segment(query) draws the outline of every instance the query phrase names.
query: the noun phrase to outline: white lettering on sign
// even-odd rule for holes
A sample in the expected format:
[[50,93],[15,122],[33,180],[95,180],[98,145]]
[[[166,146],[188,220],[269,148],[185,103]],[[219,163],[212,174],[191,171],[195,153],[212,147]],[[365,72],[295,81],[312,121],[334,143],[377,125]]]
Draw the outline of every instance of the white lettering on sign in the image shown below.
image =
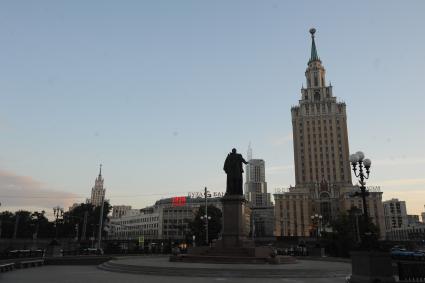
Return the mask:
[[[204,192],[188,192],[188,197],[191,198],[204,198]],[[212,192],[208,194],[208,197],[222,197],[226,194],[223,192]]]
[[371,192],[381,192],[381,190],[380,186],[366,186],[366,189]]
[[282,194],[286,193],[290,191],[289,188],[275,188],[275,194]]

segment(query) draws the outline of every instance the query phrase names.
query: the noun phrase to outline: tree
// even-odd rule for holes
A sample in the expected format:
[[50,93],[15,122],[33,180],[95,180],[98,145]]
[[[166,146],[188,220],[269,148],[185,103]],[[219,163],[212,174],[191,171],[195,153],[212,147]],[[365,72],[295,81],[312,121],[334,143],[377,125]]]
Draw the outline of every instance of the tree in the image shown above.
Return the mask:
[[1,232],[1,238],[11,238],[13,234],[14,226],[14,215],[12,212],[6,211],[4,211],[0,213],[0,217],[1,227],[0,226]]
[[338,218],[331,223],[332,232],[323,232],[323,238],[330,253],[336,256],[348,257],[349,255],[350,251],[358,249],[369,249],[377,246],[379,231],[376,225],[375,226],[369,216],[367,223],[364,220],[361,210],[353,207],[345,213],[341,213]]
[[[63,219],[63,223],[61,227],[59,235],[64,238],[73,238],[77,236],[77,231],[76,227],[78,227],[78,237],[81,238],[83,229],[84,221],[84,216],[87,211],[86,235],[83,235],[87,238],[94,234],[96,238],[98,231],[99,219],[101,207],[99,206],[96,207],[89,203],[82,203],[70,211],[64,213]],[[103,225],[112,207],[107,200],[104,202],[103,217]],[[102,230],[102,235],[105,235],[105,231]]]
[[[195,235],[196,244],[199,245],[205,244],[206,237],[206,233],[205,220],[200,218],[205,216],[205,206],[201,206],[197,212],[194,219],[189,223],[189,227],[191,235]],[[217,239],[221,231],[222,227],[222,214],[221,210],[215,207],[210,205],[208,208],[208,215],[210,218],[208,221],[208,238],[210,243],[213,239]]]

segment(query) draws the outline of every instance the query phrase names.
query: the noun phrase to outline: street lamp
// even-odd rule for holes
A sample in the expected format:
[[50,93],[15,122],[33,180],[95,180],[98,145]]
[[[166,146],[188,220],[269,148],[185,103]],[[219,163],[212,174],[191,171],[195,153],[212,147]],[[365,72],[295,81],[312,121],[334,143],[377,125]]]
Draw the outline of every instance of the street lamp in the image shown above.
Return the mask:
[[[362,197],[363,209],[363,213],[365,224],[368,220],[368,211],[366,203],[366,198],[369,194],[365,187],[366,183],[365,180],[369,178],[371,163],[371,159],[365,159],[364,152],[359,151],[354,154],[350,155],[349,159],[353,168],[353,173],[354,171],[355,176],[359,178],[360,192],[356,192],[351,196],[358,196]],[[364,173],[363,167],[366,171]]]
[[315,214],[311,216],[311,218],[314,224],[317,224],[316,229],[316,233],[317,237],[320,237],[321,235],[321,228],[322,220],[323,216],[318,214]]
[[200,219],[205,221],[206,237],[206,244],[209,245],[208,232],[208,221],[211,220],[211,217],[206,214],[202,216],[200,216]]
[[63,208],[59,207],[61,206],[57,206],[53,208],[54,214],[55,218],[56,217],[55,226],[56,230],[55,235],[56,240],[58,236],[58,221],[59,217],[62,217],[64,212]]

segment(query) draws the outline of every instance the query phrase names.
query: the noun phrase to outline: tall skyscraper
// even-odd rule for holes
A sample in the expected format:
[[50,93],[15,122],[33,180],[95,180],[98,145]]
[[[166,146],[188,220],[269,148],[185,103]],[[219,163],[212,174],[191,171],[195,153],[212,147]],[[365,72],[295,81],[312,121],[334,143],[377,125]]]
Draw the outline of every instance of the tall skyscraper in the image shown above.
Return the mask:
[[245,168],[246,172],[245,185],[245,197],[249,204],[251,209],[251,233],[253,237],[272,237],[274,230],[274,208],[270,198],[270,193],[267,192],[267,183],[265,179],[265,162],[261,159],[252,159],[252,150],[251,145],[249,145],[248,152],[248,163]]
[[246,165],[245,192],[245,198],[255,207],[261,207],[270,206],[270,195],[267,191],[267,183],[265,180],[265,164],[264,160],[260,159],[252,159],[252,150],[249,145],[248,154],[248,160],[249,164]]
[[345,103],[337,101],[336,97],[333,95],[332,86],[326,82],[325,74],[326,72],[318,55],[314,37],[315,29],[310,30],[312,38],[311,56],[308,62],[308,66],[305,72],[307,87],[301,89],[301,98],[298,106],[292,107],[291,111],[292,117],[295,172],[296,185],[307,185],[324,182],[330,184],[351,185],[351,173],[349,159],[349,152],[346,109]]
[[[305,73],[306,81],[306,87],[302,87],[298,106],[291,107],[295,171],[295,187],[290,187],[285,193],[275,194],[275,235],[280,236],[308,236],[320,229],[328,229],[328,224],[342,212],[354,207],[362,208],[361,200],[351,198],[349,194],[358,188],[352,184],[349,151],[346,108],[345,102],[338,102],[332,91],[332,85],[326,82],[326,72],[318,55],[315,39],[315,29],[310,29],[312,41],[311,46],[311,53]],[[382,196],[382,192],[375,191],[370,193],[367,204],[369,209],[370,215],[381,229],[381,238],[384,234]],[[311,217],[320,214],[320,218]]]
[[98,206],[102,204],[102,200],[104,200],[105,194],[105,189],[103,185],[104,184],[104,180],[102,176],[102,165],[100,165],[100,169],[99,174],[95,181],[95,185],[92,189],[91,192],[91,196],[90,203],[95,206]]

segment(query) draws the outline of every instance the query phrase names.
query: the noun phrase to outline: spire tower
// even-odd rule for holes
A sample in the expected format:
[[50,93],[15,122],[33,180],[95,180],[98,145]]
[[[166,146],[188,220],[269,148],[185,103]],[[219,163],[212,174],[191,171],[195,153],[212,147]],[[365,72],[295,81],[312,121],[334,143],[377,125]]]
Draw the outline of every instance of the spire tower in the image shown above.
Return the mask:
[[316,30],[315,28],[311,28],[309,31],[311,35],[312,39],[311,53],[311,57],[310,58],[309,63],[313,61],[320,61],[320,59],[317,53],[317,50],[315,42],[315,34]]

